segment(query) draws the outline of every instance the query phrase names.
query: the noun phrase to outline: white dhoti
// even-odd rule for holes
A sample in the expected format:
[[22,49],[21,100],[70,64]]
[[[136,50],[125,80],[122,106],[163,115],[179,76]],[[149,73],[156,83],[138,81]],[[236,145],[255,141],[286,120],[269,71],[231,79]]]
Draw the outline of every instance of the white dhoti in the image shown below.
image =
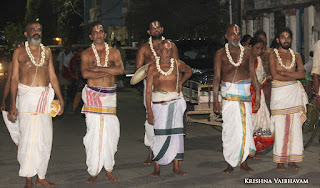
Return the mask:
[[277,163],[296,162],[301,162],[303,157],[303,144],[302,125],[306,119],[306,106],[308,102],[306,93],[302,85],[299,81],[272,81],[271,99],[270,106],[271,110],[271,114],[272,132],[274,132],[275,137],[273,151],[273,161]]
[[18,116],[15,123],[10,122],[7,118],[7,113],[3,112],[3,117],[7,127],[13,140],[18,146],[18,154],[17,158],[20,165],[19,176],[26,177],[31,177],[38,175],[40,179],[45,179],[46,174],[51,152],[53,134],[52,121],[52,117],[49,115],[50,105],[54,97],[54,92],[51,85],[44,87],[32,87],[22,84],[18,84],[17,101]]
[[[147,117],[147,109],[146,112],[146,120],[144,125],[145,127],[144,144],[148,147],[152,146],[151,145],[154,134],[154,128],[152,124],[151,126],[148,122]],[[144,94],[143,92],[144,98],[144,105],[146,110],[146,79],[143,80],[144,86]]]
[[114,156],[117,151],[117,147],[120,135],[120,124],[118,119],[116,115],[116,88],[114,87],[103,88],[89,87],[86,85],[82,92],[82,98],[84,102],[84,105],[82,109],[82,113],[85,113],[86,117],[87,133],[83,139],[83,143],[85,147],[86,151],[86,163],[88,167],[88,173],[92,176],[97,176],[100,172],[103,166],[107,172],[111,172],[115,164]]
[[222,104],[222,108],[223,128],[222,132],[223,150],[223,154],[226,161],[228,163],[233,167],[238,166],[246,160],[248,155],[253,156],[255,153],[255,146],[253,137],[252,122],[252,108],[250,90],[251,81],[240,81],[232,83],[228,82],[223,82],[221,88],[221,95],[223,99]]
[[158,92],[152,92],[152,109],[154,116],[154,131],[155,135],[152,142],[151,146],[152,152],[152,157],[155,162],[161,165],[166,165],[173,161],[174,159],[181,160],[183,159],[184,149],[184,133],[183,116],[186,109],[186,103],[183,97],[182,93],[173,92],[169,92],[165,94]]

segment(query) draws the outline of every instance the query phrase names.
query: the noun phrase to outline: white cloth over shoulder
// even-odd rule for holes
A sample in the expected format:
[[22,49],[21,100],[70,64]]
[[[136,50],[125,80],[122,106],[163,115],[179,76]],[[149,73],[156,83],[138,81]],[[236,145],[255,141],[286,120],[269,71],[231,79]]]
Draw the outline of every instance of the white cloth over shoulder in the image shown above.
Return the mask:
[[86,163],[88,167],[88,173],[92,176],[96,176],[99,174],[103,167],[108,171],[111,172],[115,164],[114,156],[117,151],[117,147],[120,135],[120,124],[115,112],[116,106],[116,88],[114,87],[103,88],[89,87],[86,85],[82,92],[82,98],[84,102],[84,106],[81,112],[85,113],[86,117],[87,133],[83,139],[83,143],[85,147],[86,151]]
[[152,92],[152,111],[154,115],[154,128],[155,136],[153,137],[153,141],[151,145],[152,153],[152,157],[155,162],[161,165],[166,165],[173,161],[174,159],[181,160],[183,159],[184,149],[184,140],[183,136],[184,134],[183,115],[186,109],[186,103],[183,97],[182,93],[172,92],[168,92],[165,94],[158,92]]
[[[14,140],[18,137],[17,143],[18,145],[18,156],[17,156],[20,166],[19,175],[23,177],[31,177],[38,175],[41,180],[45,178],[46,173],[50,157],[52,145],[53,132],[52,123],[52,117],[49,115],[50,105],[54,97],[54,92],[51,85],[44,87],[31,87],[20,83],[18,86],[17,98],[18,120],[15,124],[19,129],[19,134],[16,128],[8,128],[9,132],[13,130],[16,132],[10,132],[11,136],[15,135]],[[10,126],[10,122],[9,124],[6,126]]]
[[270,106],[271,110],[271,124],[272,122],[271,130],[275,135],[273,151],[273,161],[277,163],[294,162],[301,162],[303,157],[303,144],[302,125],[306,119],[306,106],[308,102],[306,93],[302,85],[299,81],[272,81],[271,100]]
[[313,67],[311,73],[312,74],[316,74],[320,75],[320,40],[318,40],[315,44],[314,50],[313,63]]
[[228,163],[233,167],[238,166],[246,160],[248,155],[253,156],[255,153],[255,146],[253,137],[252,122],[252,109],[250,89],[251,82],[244,80],[245,81],[232,82],[234,83],[227,82],[223,82],[221,88],[221,95],[223,99],[222,104],[222,108],[223,128],[222,132],[223,150],[223,154],[226,161]]
[[2,114],[4,122],[10,134],[11,138],[16,145],[18,146],[19,139],[20,135],[19,118],[18,116],[15,122],[11,122],[8,118],[8,112],[6,111],[2,111]]

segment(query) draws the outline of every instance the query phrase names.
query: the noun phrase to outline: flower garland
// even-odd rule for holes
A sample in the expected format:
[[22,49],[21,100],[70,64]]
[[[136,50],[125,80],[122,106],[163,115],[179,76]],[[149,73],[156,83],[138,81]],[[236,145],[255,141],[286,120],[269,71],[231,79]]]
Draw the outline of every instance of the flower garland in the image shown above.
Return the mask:
[[170,64],[171,62],[170,69],[166,72],[165,72],[161,69],[160,64],[160,58],[156,58],[156,67],[158,71],[159,72],[163,75],[166,76],[170,75],[172,73],[174,66],[174,62],[177,61],[173,58],[170,59]]
[[[155,51],[153,47],[152,38],[150,35],[149,39],[149,43],[151,51],[153,54],[155,58],[155,59],[159,59],[160,58]],[[162,36],[161,40],[165,40],[165,37]]]
[[105,43],[105,49],[106,53],[105,58],[105,64],[102,66],[100,63],[100,58],[95,47],[94,43],[93,42],[91,46],[92,48],[97,62],[97,66],[102,67],[107,67],[108,63],[109,48],[107,43]]
[[25,42],[25,47],[28,55],[31,60],[31,61],[34,65],[38,67],[43,65],[45,61],[45,49],[43,45],[44,44],[40,44],[41,51],[42,49],[40,63],[36,63],[34,57],[31,52],[29,46],[28,41]]
[[225,45],[225,47],[227,56],[229,61],[232,65],[237,67],[241,65],[243,58],[244,52],[244,48],[239,42],[240,51],[240,55],[239,59],[237,63],[234,62],[230,54],[230,52],[228,46],[229,46],[227,42]]
[[289,47],[289,51],[291,54],[292,58],[292,62],[290,66],[286,66],[284,65],[280,56],[277,49],[274,49],[274,51],[278,59],[279,64],[284,68],[287,69],[287,70],[292,68],[295,64],[295,55],[293,51],[293,49],[292,51]]

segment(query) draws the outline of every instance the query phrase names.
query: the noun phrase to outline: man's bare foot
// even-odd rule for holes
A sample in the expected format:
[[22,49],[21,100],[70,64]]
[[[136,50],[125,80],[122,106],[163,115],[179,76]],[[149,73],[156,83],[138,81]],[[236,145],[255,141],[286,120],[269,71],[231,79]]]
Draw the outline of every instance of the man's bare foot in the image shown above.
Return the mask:
[[151,158],[147,158],[144,162],[145,165],[149,165],[153,162]]
[[113,172],[108,172],[107,170],[106,174],[105,178],[106,176],[106,179],[108,179],[112,181],[119,181],[120,179],[116,177],[111,173]]
[[178,160],[179,163],[184,163],[184,160]]
[[293,162],[289,162],[288,165],[288,167],[290,167],[295,170],[299,170],[302,168],[298,166]]
[[278,162],[277,167],[276,169],[280,171],[284,171],[285,170],[284,163],[279,163]]
[[254,156],[253,159],[260,159],[260,157],[256,156]]
[[150,176],[155,177],[159,177],[160,175],[160,165],[159,164],[155,162],[154,168],[154,172],[151,174],[150,175]]
[[55,187],[55,184],[53,183],[51,183],[44,179],[37,178],[36,183],[35,182],[36,186],[41,186],[42,185],[48,187]]
[[97,178],[97,176],[92,176],[88,179],[87,180],[86,182],[89,183],[94,183]]
[[246,171],[250,173],[253,173],[255,171],[247,165],[247,159],[240,165],[240,169]]
[[221,173],[226,174],[230,174],[233,170],[234,172],[234,168],[232,167],[228,164],[228,167]]
[[187,173],[183,171],[179,168],[176,169],[175,167],[173,170],[173,172],[179,175],[186,176],[187,174]]
[[26,181],[25,188],[33,188],[32,178],[26,178]]
[[159,177],[160,175],[160,171],[155,171],[151,174],[150,175],[150,176],[155,177]]

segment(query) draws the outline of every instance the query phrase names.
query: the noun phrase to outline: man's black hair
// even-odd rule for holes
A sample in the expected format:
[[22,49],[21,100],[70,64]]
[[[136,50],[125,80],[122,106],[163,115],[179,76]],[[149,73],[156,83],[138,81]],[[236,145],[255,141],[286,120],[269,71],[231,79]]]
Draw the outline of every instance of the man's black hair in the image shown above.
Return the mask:
[[159,22],[159,23],[161,27],[161,24],[159,20],[155,19],[149,21],[147,26],[147,30],[150,30],[150,26],[152,22]]
[[276,38],[278,38],[279,40],[281,33],[286,32],[288,32],[289,33],[291,38],[293,37],[292,32],[288,27],[282,27],[284,28],[280,28],[276,36]]
[[243,46],[243,43],[247,42],[247,41],[252,39],[252,36],[250,35],[244,35],[241,40],[242,41],[240,41]]
[[98,22],[93,22],[91,26],[89,31],[89,35],[93,34],[92,33],[92,29],[97,25],[102,25],[103,28],[105,33],[106,33],[106,31],[102,23]]
[[259,37],[256,36],[254,37],[250,40],[249,45],[253,46],[257,44],[258,43],[263,43],[264,45],[264,41]]
[[255,32],[254,37],[257,37],[262,34],[267,38],[267,35],[266,34],[263,30],[259,30]]
[[41,26],[40,22],[36,21],[33,21],[29,23],[25,26],[25,32],[27,32],[29,26],[33,24],[39,24],[41,27],[42,29],[42,24]]

